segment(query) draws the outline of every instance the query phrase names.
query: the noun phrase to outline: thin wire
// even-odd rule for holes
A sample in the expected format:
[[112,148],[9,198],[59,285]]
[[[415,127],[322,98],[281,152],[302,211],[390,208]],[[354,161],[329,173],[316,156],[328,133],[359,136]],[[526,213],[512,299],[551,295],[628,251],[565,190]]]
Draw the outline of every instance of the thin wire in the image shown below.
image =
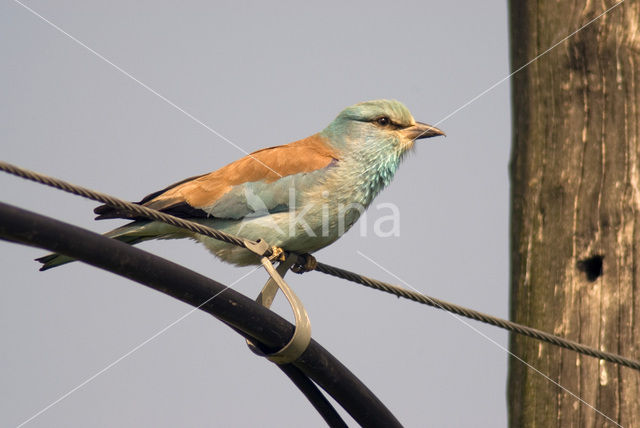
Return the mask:
[[106,194],[69,183],[65,181],[41,174],[0,161],[0,169],[11,174],[74,194],[85,198],[104,203],[112,207],[126,211],[136,215],[141,216],[165,223],[216,239],[230,244],[246,248],[245,240],[218,230],[210,228],[195,222],[186,220],[155,210],[136,204],[130,203]]
[[531,327],[526,326],[435,298],[410,290],[339,268],[318,262],[317,271],[382,291],[420,303],[440,309],[472,319],[532,338],[583,354],[635,369],[640,371],[640,361],[629,359],[616,354],[598,350],[554,335]]
[[[576,399],[617,426],[623,428],[620,424],[581,397],[547,375],[512,352],[504,346],[496,341],[473,326],[468,322],[462,318],[456,316],[454,313],[448,312],[449,315],[487,340],[508,354],[522,363],[526,366]],[[388,274],[392,276],[408,287],[419,293],[417,289],[394,273],[389,270],[376,261],[366,255],[360,251],[357,251],[358,254],[369,261]],[[444,308],[439,305],[440,310]]]
[[[634,369],[640,371],[640,361],[633,360],[616,354],[589,347],[576,342],[565,339],[546,332],[451,303],[381,281],[377,280],[343,269],[322,263],[318,263],[315,270],[319,272],[343,279],[443,310],[497,327],[579,353]],[[114,197],[31,171],[0,161],[0,170],[33,181],[90,199],[105,203],[119,209],[189,230],[198,233],[235,245],[246,248],[245,241],[235,236],[208,227],[135,204],[129,203]],[[290,253],[289,257],[297,257],[297,262],[303,259],[296,254]]]
[[[417,300],[395,292],[413,293],[383,282],[367,278],[360,275],[320,263],[316,270],[321,271],[321,266],[328,270],[333,269],[367,280],[370,284],[350,279],[348,280],[375,288],[375,284],[382,287],[388,287],[388,291],[382,288],[378,289],[455,313],[550,343],[588,355],[634,368],[640,369],[640,363],[617,355],[604,352],[534,329],[433,298],[415,291]],[[128,207],[126,202],[57,180],[60,186],[40,181],[45,184],[88,198],[101,201],[117,208],[122,208],[129,211],[226,242],[246,248],[244,242],[238,238],[220,231],[187,221],[139,206]],[[251,155],[233,142],[142,82],[89,47],[18,0],[13,0],[30,12],[94,54],[187,116],[281,177],[279,173]],[[437,122],[438,125],[468,106],[535,61],[624,2],[626,0],[622,0],[617,3],[516,70],[491,86]],[[58,402],[112,366],[106,368],[58,400]],[[560,385],[507,350],[510,354],[541,374],[555,384]],[[620,427],[616,422],[576,396],[581,401]],[[55,402],[22,424],[23,425],[56,403]],[[145,342],[140,347],[164,331],[164,330]],[[34,179],[24,175],[15,174],[30,179]],[[566,391],[575,396],[572,392]],[[343,276],[335,275],[347,279]]]

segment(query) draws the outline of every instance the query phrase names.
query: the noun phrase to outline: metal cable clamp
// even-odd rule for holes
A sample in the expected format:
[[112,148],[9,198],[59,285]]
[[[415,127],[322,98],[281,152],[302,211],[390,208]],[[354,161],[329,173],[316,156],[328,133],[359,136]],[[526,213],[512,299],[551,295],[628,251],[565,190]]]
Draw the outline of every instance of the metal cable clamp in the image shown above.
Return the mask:
[[292,309],[295,319],[295,328],[293,336],[283,348],[271,354],[266,354],[262,351],[251,341],[247,339],[248,346],[255,353],[264,357],[277,364],[286,364],[294,361],[304,353],[311,340],[311,325],[306,311],[301,301],[288,285],[283,278],[295,261],[295,257],[286,257],[275,269],[272,262],[265,254],[269,253],[278,254],[263,240],[254,241],[245,240],[246,248],[258,255],[263,266],[270,276],[270,277],[255,301],[269,309],[279,288],[282,291]]

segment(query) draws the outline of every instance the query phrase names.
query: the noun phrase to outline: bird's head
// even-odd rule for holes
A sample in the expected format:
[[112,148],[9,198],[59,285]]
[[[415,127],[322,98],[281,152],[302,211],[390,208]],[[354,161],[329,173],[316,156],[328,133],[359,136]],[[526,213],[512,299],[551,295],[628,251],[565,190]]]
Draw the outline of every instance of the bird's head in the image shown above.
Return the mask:
[[356,104],[346,108],[320,133],[328,139],[333,146],[342,152],[360,155],[385,152],[394,154],[400,157],[408,150],[413,147],[415,140],[437,136],[446,134],[440,130],[432,126],[415,121],[408,109],[400,102],[393,100],[375,100]]

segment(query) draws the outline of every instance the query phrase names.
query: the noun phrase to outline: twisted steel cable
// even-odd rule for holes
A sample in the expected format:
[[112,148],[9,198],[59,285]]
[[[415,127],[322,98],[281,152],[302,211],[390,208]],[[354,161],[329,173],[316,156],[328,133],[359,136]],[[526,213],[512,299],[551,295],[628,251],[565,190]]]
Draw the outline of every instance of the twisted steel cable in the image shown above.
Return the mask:
[[[543,331],[438,299],[343,269],[322,263],[318,263],[315,270],[319,272],[343,279],[414,301],[423,304],[491,325],[528,337],[558,346],[569,350],[640,371],[640,361],[633,360],[616,354],[599,350]],[[0,170],[36,182],[80,196],[97,201],[128,212],[189,230],[234,245],[246,248],[245,240],[221,231],[135,204],[127,202],[111,196],[31,171],[0,161]],[[303,258],[290,252],[289,255],[301,260]]]
[[497,317],[422,294],[417,292],[392,285],[385,282],[366,277],[356,273],[321,263],[318,263],[317,271],[330,275],[411,300],[494,326],[567,349],[586,355],[635,369],[640,371],[640,362],[616,354],[598,350],[576,342],[568,340],[540,330]]
[[0,162],[0,170],[4,171],[17,176],[92,200],[104,203],[108,205],[143,217],[162,222],[213,238],[227,243],[246,248],[245,240],[218,230],[202,225],[198,223],[186,220],[151,209],[138,204],[130,203],[103,193],[72,184],[65,181],[38,173],[1,161]]

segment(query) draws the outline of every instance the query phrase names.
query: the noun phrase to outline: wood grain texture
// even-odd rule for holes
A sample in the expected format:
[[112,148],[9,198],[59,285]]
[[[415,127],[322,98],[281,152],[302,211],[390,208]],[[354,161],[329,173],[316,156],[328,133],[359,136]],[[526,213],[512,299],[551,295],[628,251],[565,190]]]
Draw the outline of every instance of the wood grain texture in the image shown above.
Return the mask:
[[[570,38],[514,76],[512,80],[513,116],[513,141],[511,165],[511,316],[513,320],[627,357],[640,360],[640,0],[628,0]],[[511,349],[513,353],[624,427],[640,426],[640,373],[517,336],[511,336]],[[596,427],[617,425],[519,361],[511,358],[508,391],[509,419],[511,427]],[[541,1],[510,1],[511,66],[514,71],[616,3],[612,1]]]

